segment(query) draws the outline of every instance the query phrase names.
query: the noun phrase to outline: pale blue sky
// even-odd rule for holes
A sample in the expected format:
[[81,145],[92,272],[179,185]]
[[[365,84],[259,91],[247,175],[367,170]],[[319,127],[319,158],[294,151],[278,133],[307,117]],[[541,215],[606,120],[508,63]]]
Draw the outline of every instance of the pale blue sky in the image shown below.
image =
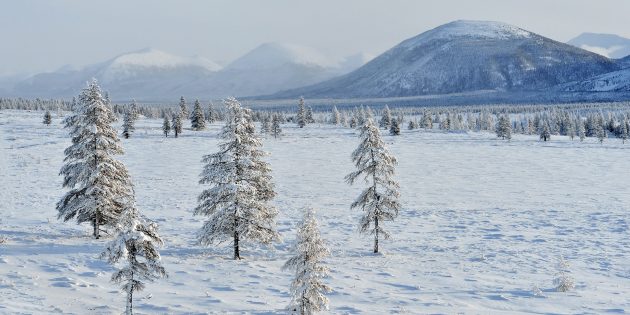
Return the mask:
[[234,0],[213,1],[207,0],[101,0],[0,0],[0,74],[27,72],[50,71],[67,64],[82,65],[102,61],[122,53],[150,47],[185,56],[199,55],[221,63],[226,63],[264,42],[276,41],[310,46],[334,58],[338,58],[360,52],[378,54],[405,39],[442,24],[458,19],[493,20],[506,22],[564,42],[583,32],[611,33],[630,38],[630,0],[529,0],[525,1],[493,0],[474,1],[466,0],[416,1],[404,0],[250,0],[246,1]]

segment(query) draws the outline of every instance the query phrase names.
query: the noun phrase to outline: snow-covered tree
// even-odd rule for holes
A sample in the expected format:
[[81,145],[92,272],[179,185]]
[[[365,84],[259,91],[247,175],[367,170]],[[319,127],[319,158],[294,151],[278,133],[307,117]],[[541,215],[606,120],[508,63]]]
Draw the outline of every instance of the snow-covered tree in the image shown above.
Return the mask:
[[47,110],[44,115],[43,122],[43,124],[48,125],[50,125],[52,122],[52,118],[51,114],[49,110]]
[[199,100],[196,100],[194,106],[193,111],[191,114],[191,125],[192,129],[196,131],[200,131],[205,129],[205,120],[204,113],[201,107]]
[[400,135],[400,124],[398,120],[399,119],[392,119],[390,125],[390,130],[389,128],[390,135],[394,135],[395,136]]
[[598,139],[600,143],[604,143],[603,142],[606,137],[606,131],[604,128],[604,123],[603,118],[600,114],[596,120],[594,126],[595,130],[594,128],[595,135]]
[[504,139],[510,140],[511,139],[512,129],[510,122],[510,121],[507,115],[501,115],[497,123],[496,130],[497,137]]
[[275,196],[269,165],[261,159],[267,154],[261,149],[262,144],[258,136],[254,132],[254,127],[251,117],[251,110],[242,108],[240,103],[235,98],[228,98],[225,102],[229,115],[220,135],[223,142],[219,144],[219,152],[204,156],[203,161],[206,164],[201,174],[200,184],[212,184],[211,188],[203,191],[199,197],[199,204],[194,211],[194,215],[203,215],[209,217],[198,234],[200,244],[208,245],[233,239],[234,259],[240,259],[240,244],[241,240],[255,241],[264,244],[268,244],[280,238],[275,226],[276,209],[268,203]]
[[146,282],[151,282],[168,275],[162,265],[160,255],[157,247],[162,246],[163,242],[158,233],[158,227],[156,223],[148,221],[140,216],[134,204],[132,204],[124,210],[116,227],[116,235],[112,241],[108,243],[101,256],[115,267],[121,266],[112,274],[111,281],[115,283],[122,283],[122,289],[126,294],[126,315],[133,315],[133,293],[143,290]]
[[105,225],[112,225],[117,223],[119,216],[132,199],[133,188],[126,167],[113,156],[123,154],[119,139],[111,124],[115,121],[115,117],[102,95],[101,90],[95,80],[84,89],[79,97],[79,105],[75,107],[74,114],[66,120],[66,127],[70,129],[72,143],[64,152],[66,156],[64,160],[65,164],[60,171],[60,175],[64,176],[63,187],[71,188],[57,204],[58,217],[66,221],[76,218],[78,223],[91,222],[93,226],[95,239],[100,237],[100,226]]
[[181,96],[179,105],[180,107],[180,112],[181,112],[183,116],[182,119],[185,119],[187,116],[188,118],[189,112],[186,103],[185,98],[182,96]]
[[276,139],[281,136],[282,132],[281,125],[281,121],[279,115],[275,114],[274,114],[272,119],[271,128],[271,133]]
[[131,110],[127,110],[124,114],[123,119],[123,130],[122,134],[124,138],[128,139],[135,130],[134,121],[134,115]]
[[170,118],[169,117],[165,115],[164,118],[162,129],[165,136],[166,137],[168,137],[168,135],[171,130]]
[[206,120],[210,123],[214,123],[217,119],[217,114],[213,106],[213,104],[211,101],[208,106],[208,112],[207,110]]
[[556,291],[561,292],[566,292],[572,290],[574,287],[574,279],[571,277],[570,266],[567,260],[563,256],[559,256],[556,267],[557,271],[553,282],[556,287]]
[[314,117],[313,115],[313,111],[311,107],[309,106],[307,106],[306,109],[305,119],[307,124],[315,123]]
[[577,134],[580,139],[581,142],[584,141],[584,140],[586,136],[586,132],[584,124],[580,118],[577,118],[576,121],[577,130]]
[[374,235],[374,253],[378,253],[379,247],[379,235],[383,234],[386,239],[390,235],[382,227],[383,221],[393,221],[397,216],[401,206],[398,200],[399,196],[399,185],[393,178],[397,161],[385,146],[378,127],[377,128],[371,118],[360,128],[360,136],[361,141],[358,147],[352,154],[352,158],[357,170],[347,175],[345,179],[349,184],[353,184],[357,179],[362,178],[369,183],[369,187],[365,189],[353,203],[350,208],[361,208],[364,212],[359,225],[359,231],[363,233],[369,232]]
[[389,108],[386,104],[382,113],[381,119],[379,123],[380,128],[386,129],[386,130],[390,128],[392,122],[392,118],[390,109]]
[[331,123],[335,125],[339,125],[341,122],[341,115],[336,106],[333,106],[331,117]]
[[539,123],[542,125],[540,129],[540,139],[546,142],[547,141],[549,141],[551,137],[550,129],[548,121],[546,121]]
[[408,129],[411,130],[417,129],[418,127],[418,122],[415,120],[410,120],[408,125]]
[[172,127],[174,134],[176,138],[182,133],[183,127],[182,125],[183,121],[183,116],[184,116],[183,112],[179,112],[178,114],[173,117],[172,122]]
[[328,300],[324,294],[332,290],[322,282],[322,278],[326,277],[328,273],[328,268],[322,264],[322,260],[331,255],[320,235],[318,224],[313,210],[309,208],[305,211],[303,219],[298,227],[296,242],[292,249],[293,256],[284,264],[283,269],[288,269],[295,270],[295,276],[291,284],[291,289],[292,299],[288,310],[295,314],[306,315],[310,315],[320,311],[328,309]]
[[299,99],[298,106],[298,111],[296,117],[296,122],[299,127],[302,128],[307,124],[307,114],[303,96]]
[[271,120],[269,116],[267,115],[265,115],[261,120],[261,126],[260,133],[262,134],[266,134],[271,132]]

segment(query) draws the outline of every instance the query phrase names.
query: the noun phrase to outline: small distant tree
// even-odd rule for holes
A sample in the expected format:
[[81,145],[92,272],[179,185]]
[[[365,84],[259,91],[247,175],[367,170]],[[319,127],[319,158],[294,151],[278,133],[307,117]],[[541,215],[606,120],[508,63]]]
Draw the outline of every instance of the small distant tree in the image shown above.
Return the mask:
[[336,106],[333,106],[331,117],[331,120],[332,124],[337,125],[341,124],[341,115]]
[[260,139],[254,131],[254,127],[251,117],[251,110],[242,108],[240,103],[235,98],[227,98],[225,102],[229,114],[220,135],[222,141],[219,145],[219,152],[204,156],[203,161],[205,165],[201,175],[200,184],[211,184],[212,186],[202,192],[198,199],[200,204],[194,209],[194,214],[209,217],[198,234],[199,242],[203,245],[208,245],[229,240],[233,240],[234,254],[234,260],[240,259],[240,241],[244,239],[266,244],[279,240],[279,235],[275,228],[275,218],[278,212],[269,202],[275,195],[269,165],[261,159],[267,154],[261,149],[262,144]]
[[261,124],[260,133],[262,134],[266,134],[271,133],[271,118],[270,116],[266,114],[261,117]]
[[381,138],[379,129],[370,118],[361,128],[359,137],[361,141],[358,147],[352,154],[352,158],[357,170],[349,174],[345,178],[348,183],[353,184],[358,178],[363,178],[369,185],[352,204],[351,208],[361,208],[364,212],[359,225],[359,231],[363,233],[369,232],[374,235],[374,254],[379,252],[379,235],[383,235],[386,239],[390,235],[382,227],[383,221],[393,221],[397,216],[401,206],[398,200],[399,196],[399,185],[393,178],[396,163],[396,158],[389,152]]
[[357,127],[357,120],[355,116],[352,116],[349,121],[349,127],[353,129]]
[[571,277],[570,266],[567,260],[562,256],[560,256],[556,265],[557,271],[555,276],[556,276],[553,282],[556,287],[556,291],[561,292],[566,292],[572,290],[574,287],[574,279]]
[[124,211],[116,228],[116,236],[106,247],[100,256],[107,259],[112,266],[123,265],[113,273],[111,281],[115,283],[123,283],[122,289],[126,294],[126,315],[133,315],[133,296],[135,292],[143,290],[146,282],[151,282],[167,276],[165,269],[162,265],[160,256],[157,247],[162,246],[163,242],[158,233],[158,225],[140,217],[134,205]]
[[603,144],[603,142],[606,137],[606,130],[604,129],[604,125],[603,120],[600,116],[595,123],[595,127],[594,125],[595,130],[595,134],[601,144]]
[[400,127],[399,122],[397,119],[393,119],[391,120],[390,131],[389,129],[390,135],[391,135],[395,136],[400,135]]
[[183,113],[181,112],[179,113],[173,117],[172,126],[173,131],[176,138],[182,133],[182,129]]
[[192,129],[196,131],[200,131],[205,129],[205,119],[203,111],[200,104],[199,100],[196,100],[194,106],[193,111],[191,114],[191,125]]
[[208,106],[208,111],[206,117],[208,123],[214,123],[217,119],[217,114],[213,106],[213,104],[211,101]]
[[134,115],[131,110],[127,110],[124,114],[123,121],[123,130],[122,134],[125,139],[128,139],[131,135],[135,129],[134,122]]
[[281,120],[279,116],[280,115],[274,114],[272,119],[271,130],[272,135],[277,139],[277,138],[281,136],[282,132],[281,125]]
[[577,118],[576,121],[577,130],[577,134],[581,142],[585,140],[586,134],[585,126],[584,124],[580,118]]
[[43,124],[48,125],[50,125],[52,122],[52,118],[51,114],[49,110],[47,110],[44,115],[43,122]]
[[296,122],[299,127],[299,128],[303,128],[307,123],[307,114],[303,96],[299,99],[298,106],[298,111],[296,117]]
[[544,141],[544,142],[549,141],[551,137],[549,123],[546,121],[542,122],[541,123],[542,127],[540,129],[540,139]]
[[422,128],[427,129],[432,129],[433,127],[433,125],[432,114],[426,111],[423,114],[422,118],[421,123]]
[[628,138],[630,129],[630,123],[626,117],[622,122],[620,126],[620,136],[622,140],[622,143],[625,144],[625,142]]
[[306,113],[305,117],[306,119],[306,123],[309,124],[315,123],[315,120],[313,115],[313,111],[311,107],[309,106],[307,106],[306,109]]
[[409,130],[413,130],[418,128],[418,124],[417,121],[413,120],[410,120],[408,124],[408,128]]
[[168,137],[168,135],[171,130],[170,118],[169,117],[165,115],[163,122],[162,130],[163,130],[165,137]]
[[500,116],[495,130],[498,137],[509,140],[511,139],[512,130],[509,118],[508,119],[507,115],[504,115]]
[[299,226],[297,234],[296,242],[292,249],[293,256],[284,264],[283,269],[288,269],[295,270],[295,275],[291,285],[292,300],[289,306],[289,311],[302,315],[309,315],[324,310],[328,310],[328,300],[323,293],[331,292],[331,288],[327,286],[322,282],[322,278],[326,277],[328,273],[328,268],[322,265],[320,262],[330,254],[321,238],[315,214],[312,209],[307,209],[304,214],[304,217]]
[[392,122],[392,118],[390,109],[389,109],[388,105],[385,105],[379,124],[380,128],[386,129],[386,130],[390,128]]
[[186,103],[185,98],[182,96],[181,96],[179,105],[180,107],[180,112],[181,112],[183,116],[182,118],[188,117],[189,113]]

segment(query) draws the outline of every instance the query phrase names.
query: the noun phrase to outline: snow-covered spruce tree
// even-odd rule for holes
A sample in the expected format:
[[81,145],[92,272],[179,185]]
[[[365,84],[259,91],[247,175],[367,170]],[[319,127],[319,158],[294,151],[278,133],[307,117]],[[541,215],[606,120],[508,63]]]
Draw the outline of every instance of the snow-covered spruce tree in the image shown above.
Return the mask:
[[328,309],[328,300],[324,294],[332,290],[322,282],[322,278],[326,277],[328,273],[328,268],[322,265],[320,262],[330,254],[324,242],[321,238],[317,221],[313,210],[309,208],[304,212],[304,217],[299,226],[297,233],[296,242],[292,249],[293,256],[284,264],[283,269],[288,269],[295,270],[295,277],[291,284],[292,299],[288,308],[291,313],[306,315],[314,314],[316,312]]
[[135,129],[134,124],[134,119],[133,117],[134,115],[131,110],[127,110],[124,114],[123,119],[123,130],[122,134],[124,138],[128,139],[131,135]]
[[78,223],[91,222],[94,230],[93,234],[97,240],[100,236],[100,226],[105,225],[111,225],[116,224],[122,211],[132,200],[133,188],[127,171],[124,165],[112,157],[123,153],[119,139],[111,124],[115,120],[115,116],[102,96],[101,90],[95,80],[84,89],[79,97],[79,105],[75,107],[74,114],[66,119],[66,127],[70,129],[72,143],[64,152],[66,156],[64,160],[66,164],[60,169],[60,175],[64,176],[63,187],[71,188],[57,204],[58,218],[67,221],[76,217]]
[[583,122],[580,118],[576,118],[577,134],[580,139],[581,142],[585,140],[586,134],[585,126]]
[[597,137],[601,145],[603,142],[606,137],[606,131],[604,128],[604,123],[603,118],[600,114],[596,120],[594,127],[595,136]]
[[261,126],[260,133],[263,134],[267,134],[271,132],[271,124],[270,117],[267,115],[265,115],[261,120]]
[[261,150],[262,143],[259,138],[254,132],[254,127],[251,117],[251,110],[242,108],[240,103],[235,98],[229,98],[224,101],[228,111],[228,117],[220,135],[223,140],[219,145],[219,152],[204,156],[202,161],[206,164],[201,174],[200,184],[212,184],[211,188],[203,191],[198,198],[199,204],[194,211],[194,215],[203,215],[209,217],[197,235],[201,245],[209,245],[233,239],[234,259],[240,259],[240,241],[245,240],[254,241],[264,244],[279,240],[279,235],[275,228],[276,209],[268,203],[275,196],[269,165],[261,159],[267,154]]
[[331,117],[331,123],[335,125],[339,125],[341,122],[341,115],[336,106],[333,106]]
[[298,111],[296,115],[296,122],[299,127],[302,128],[307,124],[306,109],[303,96],[302,98],[301,96],[298,103]]
[[497,137],[504,139],[510,140],[511,138],[512,130],[509,118],[505,115],[501,115],[497,123],[496,130]]
[[398,120],[396,119],[392,119],[391,122],[389,131],[391,136],[392,135],[395,136],[400,135],[400,125]]
[[571,277],[569,268],[571,268],[567,260],[561,255],[558,260],[556,267],[557,271],[553,282],[556,287],[556,291],[561,292],[566,292],[572,290],[574,287],[574,279]]
[[173,117],[172,123],[172,127],[174,134],[175,138],[176,138],[182,133],[182,129],[183,117],[184,113],[180,112],[178,114]]
[[200,131],[205,129],[205,119],[203,111],[200,104],[199,100],[196,100],[194,106],[193,111],[191,114],[191,125],[192,129],[196,131]]
[[164,118],[162,129],[165,136],[166,137],[168,137],[168,135],[171,130],[170,118],[169,117],[165,115]]
[[313,115],[313,111],[311,107],[309,106],[307,106],[306,109],[305,119],[307,124],[310,124],[315,123],[314,117]]
[[43,124],[48,125],[50,125],[52,122],[52,118],[51,114],[49,110],[47,110],[44,115],[43,120]]
[[418,122],[415,120],[410,120],[408,125],[408,129],[411,130],[417,129],[418,127]]
[[358,147],[352,154],[352,158],[357,170],[347,175],[345,179],[349,184],[353,184],[356,180],[362,177],[369,183],[369,187],[365,189],[351,205],[352,209],[359,207],[364,211],[358,230],[363,233],[370,231],[374,236],[374,253],[378,253],[379,247],[379,235],[383,234],[386,239],[390,236],[382,227],[383,221],[393,221],[397,216],[401,206],[398,200],[399,196],[399,184],[393,179],[394,167],[397,163],[396,159],[385,146],[378,127],[377,128],[371,118],[360,128],[360,136],[361,141]]
[[212,102],[210,102],[208,106],[208,110],[207,112],[206,119],[208,122],[209,123],[214,123],[217,119],[217,113],[216,113]]
[[133,294],[144,289],[146,282],[152,282],[157,279],[168,276],[162,264],[157,247],[162,246],[163,242],[158,233],[158,227],[156,223],[148,221],[140,216],[133,202],[122,214],[116,228],[116,237],[108,243],[101,255],[113,266],[122,265],[111,277],[111,281],[115,283],[122,283],[122,289],[126,294],[126,315],[133,315]]
[[547,141],[549,141],[551,137],[550,129],[548,121],[541,121],[540,136],[540,140]]
[[281,125],[281,123],[279,115],[275,114],[274,114],[272,119],[271,128],[271,133],[276,139],[281,136],[282,132]]
[[384,109],[382,113],[381,119],[379,122],[379,127],[387,130],[388,129],[390,128],[392,120],[391,112],[388,106],[389,105],[385,105]]
[[186,103],[185,98],[182,96],[181,96],[179,105],[180,107],[180,112],[182,113],[183,117],[183,119],[187,117],[188,117],[189,113]]

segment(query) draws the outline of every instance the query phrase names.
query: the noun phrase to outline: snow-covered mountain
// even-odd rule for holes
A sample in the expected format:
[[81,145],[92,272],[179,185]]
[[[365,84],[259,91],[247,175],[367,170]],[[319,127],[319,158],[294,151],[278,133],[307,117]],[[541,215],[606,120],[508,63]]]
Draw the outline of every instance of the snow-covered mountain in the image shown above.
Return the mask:
[[212,75],[220,70],[220,66],[208,60],[201,58],[184,58],[153,49],[146,49],[140,51],[121,55],[107,61],[77,69],[69,67],[64,67],[55,72],[39,74],[20,82],[15,86],[13,94],[20,96],[33,97],[67,97],[75,95],[84,87],[86,82],[92,78],[97,78],[115,99],[119,99],[155,97],[167,97],[174,98],[176,91],[187,84]]
[[560,86],[559,89],[563,91],[580,92],[630,92],[630,68],[624,69],[596,76],[582,81],[569,83]]
[[583,33],[567,42],[568,44],[614,59],[625,57],[630,55],[630,39],[619,36],[618,35],[610,34]]
[[298,96],[347,98],[358,97],[394,97],[452,93],[481,90],[495,90],[518,91],[541,90],[563,83],[580,80],[620,69],[616,62],[597,54],[546,38],[514,26],[498,22],[476,21],[455,21],[436,28],[404,41],[351,73],[312,86],[281,92],[270,97],[277,98],[294,97]]
[[222,98],[228,96],[248,96],[274,93],[281,90],[295,88],[312,84],[343,74],[342,69],[336,63],[320,53],[310,48],[301,46],[277,43],[265,43],[232,62],[214,76],[199,81],[189,88],[189,92],[197,95],[202,94],[209,95],[215,98]]
[[110,60],[80,68],[65,66],[53,72],[38,74],[18,82],[11,90],[8,84],[0,86],[0,94],[27,97],[73,97],[92,78],[98,79],[114,100],[127,100],[131,98],[154,101],[175,100],[184,95],[193,98],[222,98],[228,96],[246,96],[275,93],[279,91],[313,84],[346,73],[363,65],[370,57],[364,54],[352,56],[339,63],[310,48],[296,45],[277,43],[267,43],[259,46],[231,63],[224,68],[209,60],[199,57],[184,58],[153,49],[147,49],[118,56]]

